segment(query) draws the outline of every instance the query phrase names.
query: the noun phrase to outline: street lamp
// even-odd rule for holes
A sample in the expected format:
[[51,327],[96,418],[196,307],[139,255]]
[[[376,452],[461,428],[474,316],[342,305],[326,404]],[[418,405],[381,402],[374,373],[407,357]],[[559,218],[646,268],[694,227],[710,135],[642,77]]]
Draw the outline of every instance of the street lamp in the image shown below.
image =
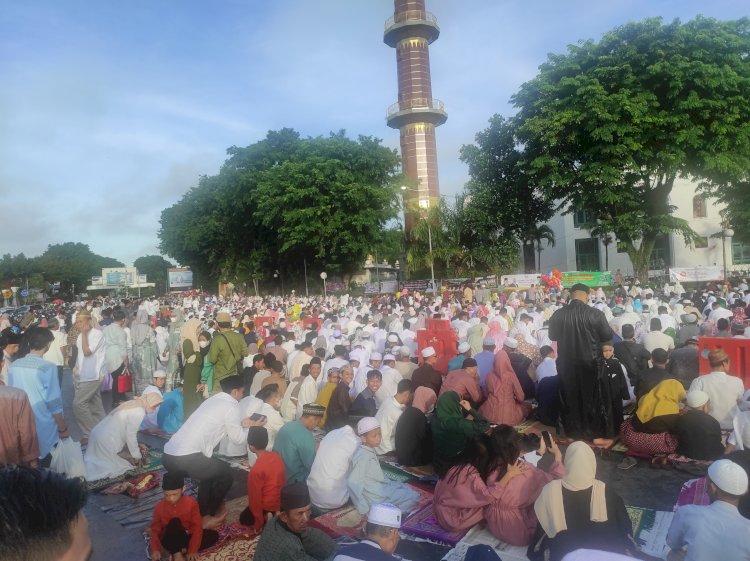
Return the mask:
[[324,285],[324,299],[327,298],[327,289],[326,284],[327,274],[326,272],[322,272],[320,273],[320,277],[323,281]]
[[728,277],[726,255],[726,237],[732,238],[735,232],[730,228],[726,228],[721,231],[722,243],[723,264],[724,280],[725,284],[728,280]]
[[[430,261],[431,275],[432,291],[436,292],[435,276],[434,271],[434,260],[432,244],[431,229],[430,223],[425,214],[421,216],[426,221],[428,232],[428,238]],[[418,204],[420,208],[429,209],[429,199],[424,198],[419,200]],[[401,186],[401,190],[419,193],[419,191],[415,189],[410,189],[405,186]]]

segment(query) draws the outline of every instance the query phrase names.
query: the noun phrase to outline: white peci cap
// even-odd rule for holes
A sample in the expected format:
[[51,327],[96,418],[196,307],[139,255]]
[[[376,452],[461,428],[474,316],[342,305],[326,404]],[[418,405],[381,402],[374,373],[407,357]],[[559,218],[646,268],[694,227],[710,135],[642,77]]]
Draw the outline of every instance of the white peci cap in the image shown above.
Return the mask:
[[371,506],[368,514],[367,521],[372,524],[399,529],[401,526],[401,520],[402,514],[399,508],[391,504],[385,503],[375,504]]
[[697,408],[701,407],[706,404],[709,400],[709,395],[703,391],[699,390],[692,390],[687,393],[686,401],[689,407],[693,408]]
[[458,348],[458,352],[460,353],[464,353],[468,352],[471,348],[470,344],[467,342],[463,342],[459,344]]
[[517,340],[509,337],[507,338],[506,338],[504,342],[504,346],[509,347],[507,348],[515,349],[519,346]]
[[424,348],[421,352],[423,358],[428,358],[436,355],[436,351],[435,350],[432,346],[427,346],[429,347]]
[[721,490],[732,495],[739,496],[743,495],[747,492],[748,486],[748,476],[744,469],[739,465],[728,459],[722,459],[714,462],[708,469],[708,475],[711,481]]
[[166,378],[167,376],[166,372],[163,370],[155,370],[152,375],[152,378]]
[[377,428],[380,428],[380,424],[378,420],[374,417],[364,417],[358,422],[357,427],[357,435],[361,436]]

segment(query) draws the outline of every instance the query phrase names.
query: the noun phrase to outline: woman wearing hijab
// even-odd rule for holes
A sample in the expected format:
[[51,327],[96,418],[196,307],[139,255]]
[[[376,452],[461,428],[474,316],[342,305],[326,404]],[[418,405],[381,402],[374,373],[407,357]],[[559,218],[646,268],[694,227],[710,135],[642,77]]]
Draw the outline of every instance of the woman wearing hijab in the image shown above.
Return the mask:
[[[168,345],[170,350],[169,359],[167,367],[168,384],[179,374],[180,368],[180,358],[182,351],[180,344],[181,340],[181,330],[184,325],[184,311],[179,307],[174,310],[171,323],[169,325],[169,341]],[[184,361],[184,357],[181,359]]]
[[327,377],[327,381],[316,397],[315,402],[316,403],[326,408],[326,412],[317,424],[322,429],[326,423],[328,415],[328,409],[333,393],[337,388],[341,379],[340,369],[335,367],[328,368]]
[[433,467],[438,475],[444,475],[451,463],[465,447],[467,440],[473,436],[485,433],[489,428],[488,421],[473,408],[467,400],[460,400],[459,395],[453,391],[447,391],[437,399],[436,412],[431,424],[433,448]]
[[183,326],[180,333],[181,345],[184,367],[183,374],[184,418],[186,419],[198,408],[202,401],[202,397],[198,390],[201,383],[201,374],[204,364],[204,357],[200,346],[201,322],[195,318],[190,318]]
[[149,323],[148,311],[144,309],[139,309],[136,316],[136,321],[131,327],[134,379],[134,394],[141,395],[143,391],[151,382],[153,376],[153,372],[157,369],[157,359],[156,336]]
[[404,410],[397,423],[395,433],[395,451],[399,464],[406,466],[422,466],[430,464],[432,460],[432,437],[428,417],[434,409],[437,397],[433,389],[421,385],[415,390],[412,405]]
[[621,427],[621,436],[625,445],[633,452],[649,455],[673,454],[677,449],[679,441],[676,435],[679,427],[679,402],[685,398],[686,394],[684,387],[678,380],[669,379],[661,382],[641,398],[635,415],[630,419],[624,422]]
[[340,381],[332,393],[326,409],[326,419],[324,429],[327,432],[340,428],[348,424],[349,420],[349,412],[352,401],[349,392],[349,387],[344,381]]
[[577,441],[568,446],[565,456],[565,474],[562,479],[552,481],[545,486],[534,504],[534,510],[539,523],[536,535],[529,548],[528,555],[531,560],[544,559],[559,561],[569,552],[583,548],[626,554],[635,552],[636,548],[632,539],[632,524],[622,499],[619,495],[601,481],[596,479],[596,458],[591,448],[585,442]]
[[[141,464],[141,454],[137,439],[137,433],[146,414],[154,412],[164,399],[160,393],[149,393],[145,395],[126,402],[110,412],[107,416],[98,423],[90,433],[88,445],[84,457],[86,472],[86,478],[90,481],[120,476]],[[125,447],[131,458],[130,462],[119,455]]]
[[509,356],[505,350],[499,349],[495,355],[493,370],[488,375],[485,382],[487,394],[487,399],[480,408],[480,413],[486,417],[491,423],[514,425],[519,424],[531,412],[531,405],[525,402],[525,395],[518,378],[511,364]]

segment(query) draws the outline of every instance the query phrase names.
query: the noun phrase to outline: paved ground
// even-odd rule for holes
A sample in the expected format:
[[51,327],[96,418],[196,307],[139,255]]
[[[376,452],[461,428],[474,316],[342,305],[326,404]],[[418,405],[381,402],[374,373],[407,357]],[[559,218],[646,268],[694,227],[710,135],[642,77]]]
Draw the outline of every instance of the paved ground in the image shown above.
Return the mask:
[[[613,454],[608,458],[598,458],[598,477],[613,487],[623,498],[627,505],[636,506],[660,510],[671,510],[683,482],[692,477],[673,470],[662,470],[652,469],[646,462],[640,461],[636,467],[624,472],[615,468],[622,458],[622,454]],[[94,546],[92,561],[138,561],[146,559],[146,546],[140,530],[126,529],[98,508],[103,498],[92,493],[85,510],[89,522],[91,535]],[[74,439],[80,439],[80,431],[73,417],[71,407],[73,390],[70,371],[66,370],[63,382],[63,396],[65,408],[65,416]],[[237,470],[235,481],[228,498],[237,498],[246,492],[246,472]],[[143,441],[147,444],[161,447],[164,441],[154,438],[153,441]],[[110,402],[108,394],[104,394],[105,409],[109,410]]]

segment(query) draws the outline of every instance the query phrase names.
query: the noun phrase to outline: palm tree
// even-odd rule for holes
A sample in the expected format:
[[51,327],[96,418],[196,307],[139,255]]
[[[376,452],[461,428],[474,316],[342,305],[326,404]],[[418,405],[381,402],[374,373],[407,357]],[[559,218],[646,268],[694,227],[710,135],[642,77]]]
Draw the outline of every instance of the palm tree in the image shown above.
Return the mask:
[[541,273],[541,264],[542,242],[546,242],[547,247],[554,247],[556,242],[554,232],[550,227],[545,224],[530,226],[528,230],[524,233],[522,240],[524,245],[529,244],[535,247],[537,254],[537,270]]

